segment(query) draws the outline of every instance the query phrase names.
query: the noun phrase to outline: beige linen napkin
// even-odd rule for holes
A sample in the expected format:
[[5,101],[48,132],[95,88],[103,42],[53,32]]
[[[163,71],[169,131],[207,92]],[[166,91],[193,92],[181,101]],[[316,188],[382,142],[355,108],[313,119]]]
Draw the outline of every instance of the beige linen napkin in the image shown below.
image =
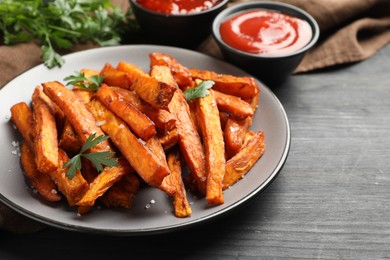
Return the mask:
[[[298,6],[310,13],[318,22],[321,32],[320,42],[306,55],[297,69],[295,73],[301,73],[329,67],[340,64],[362,61],[373,55],[380,49],[390,42],[390,0],[281,0],[280,1]],[[0,45],[0,89],[16,76],[30,68],[41,63],[40,58],[40,47],[33,43],[27,43],[14,46],[6,46]],[[17,233],[33,232],[43,228],[43,225],[22,216],[0,203],[0,229],[6,230]],[[214,40],[210,37],[197,49],[202,52],[222,59],[221,54]],[[96,46],[88,44],[78,46],[70,51],[76,51],[96,47]],[[127,0],[112,0],[117,4],[125,8],[129,7]],[[231,1],[232,5],[243,0]]]

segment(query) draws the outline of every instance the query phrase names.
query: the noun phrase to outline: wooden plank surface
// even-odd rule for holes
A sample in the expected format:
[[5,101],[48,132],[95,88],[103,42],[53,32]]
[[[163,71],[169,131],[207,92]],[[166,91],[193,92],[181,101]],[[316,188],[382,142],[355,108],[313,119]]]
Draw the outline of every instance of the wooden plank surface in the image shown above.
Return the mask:
[[195,228],[170,234],[141,237],[109,237],[88,235],[49,228],[36,234],[16,235],[0,232],[0,259],[79,259],[83,258],[114,259],[124,256],[128,259],[163,258],[198,259],[390,259],[390,45],[368,60],[357,64],[314,73],[294,76],[282,86],[273,89],[286,109],[291,124],[292,140],[290,154],[282,171],[269,188],[258,196],[248,205],[229,216]]

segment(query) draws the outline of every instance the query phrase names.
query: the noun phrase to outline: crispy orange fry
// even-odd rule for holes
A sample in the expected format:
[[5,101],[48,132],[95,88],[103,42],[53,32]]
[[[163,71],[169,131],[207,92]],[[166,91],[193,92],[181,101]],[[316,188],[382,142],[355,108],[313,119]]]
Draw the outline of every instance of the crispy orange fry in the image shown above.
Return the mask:
[[38,170],[43,173],[48,173],[55,170],[58,166],[58,137],[55,119],[51,109],[49,106],[41,97],[44,94],[40,88],[41,87],[36,87],[34,92],[32,96],[33,112],[35,121],[34,130],[35,128],[35,137],[34,142],[35,150],[35,159],[37,166]]
[[198,189],[201,194],[206,194],[206,182],[207,178],[205,157],[204,148],[203,148],[199,134],[191,118],[189,106],[182,91],[178,89],[169,105],[169,110],[175,115],[176,119],[176,128],[179,135],[179,141],[180,149],[189,168]]
[[65,151],[71,153],[76,153],[81,149],[82,145],[82,144],[78,137],[69,121],[70,120],[65,120],[64,126],[58,142],[58,146]]
[[174,129],[176,120],[174,116],[169,112],[167,110],[154,108],[145,102],[141,99],[139,97],[135,92],[125,89],[116,87],[112,87],[115,91],[120,97],[120,98],[136,107],[139,110],[149,117],[154,123],[157,129],[160,133],[164,133],[173,129]]
[[192,75],[194,79],[207,80],[211,80],[215,82],[213,89],[224,93],[243,98],[243,99],[252,98],[258,94],[260,90],[257,84],[253,78],[249,77],[238,77],[226,74],[218,74],[214,72],[210,71],[200,70],[192,68],[190,70]]
[[227,159],[233,157],[236,153],[240,151],[243,145],[244,138],[246,133],[249,126],[250,121],[246,119],[242,120],[237,120],[239,119],[229,117],[226,123],[226,125],[224,131],[224,136]]
[[188,87],[192,87],[194,84],[190,70],[181,64],[173,57],[166,54],[155,52],[149,54],[151,68],[152,67],[156,65],[167,66],[168,66],[171,71],[172,74],[179,87],[183,90],[187,89]]
[[241,119],[245,118],[249,116],[253,116],[254,113],[252,108],[250,104],[240,98],[236,96],[229,95],[218,91],[214,91],[214,93],[217,104],[219,111],[223,111],[227,112],[231,115],[240,119]]
[[140,184],[139,180],[134,173],[130,172],[123,176],[122,179],[117,182],[101,197],[101,201],[103,202],[105,206],[110,207],[116,207],[131,208],[137,192],[138,192]]
[[127,89],[131,87],[132,81],[132,80],[128,75],[126,72],[120,71],[112,66],[112,65],[107,63],[103,68],[100,73],[100,75],[104,76],[103,82],[110,86],[115,86]]
[[[94,117],[88,110],[85,105],[78,99],[76,95],[73,91],[69,90],[63,85],[57,81],[51,82],[43,83],[43,89],[46,94],[63,110],[67,118],[70,122],[82,143],[85,143],[89,136],[95,133],[97,137],[98,136],[103,135],[103,131],[96,125],[96,121]],[[108,141],[106,140],[89,149],[93,152],[106,151],[111,151],[112,149]]]
[[11,112],[11,119],[22,136],[27,144],[29,145],[31,149],[34,149],[34,137],[35,133],[33,127],[34,124],[33,115],[28,105],[24,102],[20,102],[12,106],[10,110]]
[[262,155],[263,155],[265,147],[264,139],[264,135],[262,131],[258,131],[253,137],[236,155],[227,161],[226,166],[226,170],[225,175],[223,181],[223,189],[227,189],[243,177],[253,166]]
[[178,143],[179,137],[177,130],[178,129],[173,129],[173,130],[166,133],[158,136],[160,142],[163,147],[164,150],[167,150],[171,148]]
[[209,95],[195,100],[198,122],[202,135],[205,149],[207,177],[206,192],[206,198],[209,204],[221,204],[224,202],[222,188],[222,182],[225,171],[225,148],[222,129],[221,128],[219,113],[214,95],[214,91],[212,89]]
[[165,186],[169,186],[174,188],[174,194],[172,195],[174,199],[173,203],[174,207],[175,216],[182,218],[190,216],[192,214],[192,210],[190,205],[187,199],[186,190],[182,178],[182,173],[181,168],[180,157],[179,152],[175,150],[168,153],[167,158],[168,165],[170,169],[171,174],[164,179]]
[[[59,140],[59,147],[60,147],[67,152],[74,153],[78,152],[82,146],[82,143],[75,132],[72,125],[71,124],[65,117],[63,120],[64,121],[62,131]],[[88,90],[77,88],[73,88],[72,92],[73,91],[82,103],[86,104],[87,103],[92,99],[93,92]],[[99,73],[92,70],[85,70],[87,74],[88,73]]]
[[21,152],[21,163],[23,167],[25,174],[27,178],[31,183],[31,184],[37,191],[45,200],[53,202],[55,201],[59,201],[61,198],[57,191],[57,187],[51,179],[50,175],[39,172],[36,165],[33,152],[32,151],[27,143],[22,143]]
[[135,66],[122,61],[118,63],[117,69],[121,71],[126,72],[129,77],[132,81],[130,89],[134,90],[141,98],[152,106],[156,108],[160,108],[165,109],[168,105],[176,89],[176,87],[166,83],[158,80],[150,76],[149,74],[142,72],[137,68]]
[[69,159],[67,155],[63,150],[59,149],[58,152],[59,158],[58,167],[56,171],[49,173],[52,179],[56,184],[61,192],[67,199],[69,205],[74,206],[77,201],[81,198],[88,188],[88,184],[81,174],[81,172],[77,170],[75,176],[70,180],[66,175],[68,168],[64,168],[63,166]]
[[103,83],[96,93],[96,97],[108,108],[124,121],[137,136],[145,141],[156,135],[156,128],[154,124],[146,115],[142,113],[134,106],[120,98],[118,94],[110,87],[104,84]]
[[152,186],[158,187],[161,183],[164,177],[169,174],[169,169],[160,163],[154,154],[135,136],[131,132],[124,122],[108,109],[98,100],[93,100],[86,105],[99,122],[104,122],[101,127],[105,133],[109,135],[112,141],[121,152],[124,157],[128,160],[131,165],[145,182]]
[[96,200],[100,197],[111,187],[123,177],[127,173],[131,172],[130,168],[126,165],[128,163],[124,160],[118,160],[118,166],[110,167],[104,167],[103,171],[93,180],[93,182],[89,184],[89,188],[84,194],[81,199],[76,202],[76,205],[81,206],[93,206]]
[[158,65],[154,65],[156,66],[152,66],[150,71],[150,75],[159,81],[161,81],[165,83],[173,86],[177,88],[178,86],[173,76],[172,75],[170,68],[168,66]]

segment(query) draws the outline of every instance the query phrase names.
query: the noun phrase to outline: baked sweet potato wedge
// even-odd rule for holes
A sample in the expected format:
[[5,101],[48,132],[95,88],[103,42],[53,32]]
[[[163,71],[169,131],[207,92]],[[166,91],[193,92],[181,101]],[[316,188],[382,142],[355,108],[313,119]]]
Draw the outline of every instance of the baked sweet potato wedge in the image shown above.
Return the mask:
[[173,195],[173,201],[174,213],[176,217],[184,218],[189,216],[192,214],[192,210],[187,198],[186,190],[182,178],[182,172],[181,165],[180,156],[177,150],[173,150],[168,153],[167,158],[168,167],[170,168],[171,174],[164,179],[165,185],[167,186],[174,187],[174,191]]
[[235,117],[239,119],[243,119],[254,115],[254,112],[250,104],[243,100],[239,97],[231,95],[226,94],[218,91],[214,91],[214,94],[219,111],[223,111],[229,113],[230,115]]
[[138,139],[130,130],[127,126],[125,122],[118,117],[101,103],[99,100],[93,100],[87,104],[88,108],[95,117],[97,121],[104,122],[100,127],[106,134],[110,136],[110,139],[121,152],[135,170],[145,182],[152,186],[158,187],[161,183],[164,177],[169,174],[169,170],[166,166],[161,164],[154,154],[145,146],[143,142]]
[[225,148],[223,134],[220,121],[219,114],[213,90],[210,90],[210,94],[195,100],[196,112],[202,138],[205,150],[206,168],[207,174],[206,195],[206,199],[209,204],[221,204],[224,202],[222,188],[222,183],[225,172],[225,165],[226,161],[225,156]]
[[21,102],[14,105],[10,108],[11,114],[11,120],[14,124],[23,138],[25,142],[29,145],[31,149],[34,149],[34,138],[35,134],[34,127],[33,129],[34,123],[33,114],[29,106],[25,102]]
[[103,194],[100,198],[104,205],[108,207],[116,207],[131,208],[136,195],[139,189],[140,185],[140,181],[134,173],[130,172],[121,177],[123,178],[117,182],[107,191]]
[[183,90],[187,89],[188,87],[192,87],[194,84],[190,70],[177,61],[175,58],[169,55],[162,53],[154,52],[149,54],[151,68],[156,65],[165,66],[169,67],[173,77],[177,83],[179,87]]
[[35,160],[37,165],[38,170],[43,173],[49,173],[56,170],[58,166],[58,137],[55,119],[52,110],[49,106],[41,97],[44,93],[42,91],[40,87],[36,87],[32,97],[33,113],[35,122],[34,125],[35,136],[34,143]]
[[104,167],[103,171],[99,173],[95,179],[89,184],[89,188],[84,194],[76,203],[76,205],[81,206],[93,206],[96,200],[100,197],[110,188],[123,177],[123,176],[131,171],[129,167],[126,167],[127,161],[123,160],[118,160],[118,166],[110,167]]
[[136,107],[140,111],[149,117],[154,123],[156,127],[158,132],[163,133],[171,130],[175,128],[175,124],[176,120],[174,116],[171,113],[164,109],[158,109],[151,106],[142,100],[135,92],[125,89],[117,87],[111,87],[118,94],[120,98]]
[[260,131],[255,133],[251,140],[247,142],[237,154],[226,162],[226,170],[223,181],[223,189],[227,189],[242,178],[253,166],[258,160],[263,155],[265,147],[264,139],[264,135],[262,131]]
[[127,73],[119,70],[112,66],[111,64],[107,63],[103,68],[100,73],[101,76],[104,76],[103,82],[108,85],[111,86],[115,86],[127,89],[131,88],[132,80]]
[[179,137],[179,143],[180,149],[196,184],[199,193],[205,195],[206,193],[206,179],[207,181],[206,165],[204,149],[198,132],[191,118],[190,109],[183,92],[179,88],[176,92],[169,105],[169,109],[176,118],[176,127]]
[[122,99],[120,97],[113,89],[105,84],[101,84],[103,85],[98,89],[96,93],[96,97],[108,108],[112,111],[128,125],[134,134],[145,141],[156,135],[156,128],[153,122],[143,113],[136,108],[136,107]]
[[61,200],[61,195],[57,192],[57,186],[52,180],[49,174],[45,174],[38,171],[36,163],[35,164],[34,154],[31,149],[27,143],[22,143],[21,150],[21,163],[24,170],[25,175],[33,187],[44,200],[52,202]]
[[176,89],[176,87],[166,83],[160,81],[146,73],[143,72],[133,65],[123,61],[118,63],[117,69],[121,71],[126,72],[132,82],[130,89],[134,90],[142,99],[152,106],[156,108],[166,109]]
[[[97,125],[95,118],[82,102],[79,99],[74,92],[68,89],[62,84],[56,81],[48,82],[42,84],[44,93],[49,96],[64,112],[67,118],[70,122],[82,143],[85,143],[88,138],[94,133],[99,136],[104,134],[102,130]],[[91,152],[112,151],[112,149],[108,141],[106,140],[89,149]]]
[[194,68],[190,69],[193,78],[203,80],[211,80],[215,82],[213,89],[224,93],[243,98],[243,99],[252,98],[258,94],[260,90],[257,84],[253,78],[249,77],[237,77],[232,75],[224,74],[219,74],[212,71],[203,70],[199,70]]
[[56,184],[58,188],[61,192],[66,198],[70,206],[74,206],[77,201],[81,198],[88,189],[89,186],[87,181],[85,180],[80,171],[77,170],[75,176],[71,179],[66,176],[66,171],[67,173],[68,168],[64,168],[64,165],[69,159],[66,153],[62,149],[58,149],[58,159],[59,157],[58,168],[53,172],[49,173],[52,179]]

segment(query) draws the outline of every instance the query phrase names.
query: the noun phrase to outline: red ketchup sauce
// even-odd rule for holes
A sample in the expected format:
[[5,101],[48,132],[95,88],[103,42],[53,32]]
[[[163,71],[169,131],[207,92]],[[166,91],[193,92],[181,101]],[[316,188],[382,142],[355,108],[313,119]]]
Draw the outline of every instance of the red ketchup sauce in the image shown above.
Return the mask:
[[168,14],[185,14],[198,13],[211,8],[218,4],[222,0],[137,0],[138,4],[150,10],[161,13]]
[[264,54],[269,55],[290,53],[302,48],[312,39],[312,31],[309,23],[299,18],[294,17],[276,12],[264,10],[249,11],[233,16],[222,23],[220,27],[220,32],[222,40],[228,45],[236,49],[253,54]]

